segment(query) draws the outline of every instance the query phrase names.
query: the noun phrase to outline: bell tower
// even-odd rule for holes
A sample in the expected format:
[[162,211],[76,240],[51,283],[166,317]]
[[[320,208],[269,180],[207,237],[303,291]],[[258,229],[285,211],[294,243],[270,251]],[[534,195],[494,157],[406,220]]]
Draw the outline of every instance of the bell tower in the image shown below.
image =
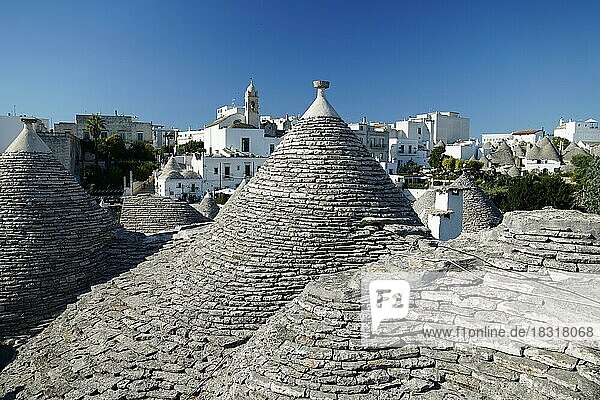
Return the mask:
[[255,87],[251,79],[245,93],[245,122],[248,124],[258,128],[260,127],[259,114],[258,92]]

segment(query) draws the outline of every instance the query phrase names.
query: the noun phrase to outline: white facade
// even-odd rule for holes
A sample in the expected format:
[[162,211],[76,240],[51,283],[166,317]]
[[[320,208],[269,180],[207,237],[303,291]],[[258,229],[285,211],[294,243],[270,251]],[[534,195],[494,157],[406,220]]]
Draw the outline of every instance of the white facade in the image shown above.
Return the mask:
[[558,125],[554,130],[554,137],[561,137],[565,138],[571,142],[577,143],[582,142],[585,144],[596,144],[600,143],[600,130],[598,121],[593,119],[588,119],[584,121],[575,121],[569,118],[569,121],[565,121],[561,118],[559,121]]
[[176,145],[176,141],[178,136],[179,130],[175,128],[167,129],[161,125],[152,125],[153,141],[153,145],[155,148],[159,148],[163,146],[172,146]]
[[176,138],[176,145],[182,145],[187,143],[190,141],[200,141],[204,142],[204,130],[193,130],[189,129],[186,131],[178,131]]
[[245,177],[252,177],[261,165],[266,161],[266,157],[222,156],[209,156],[196,154],[191,162],[193,170],[199,174],[202,178],[204,191],[213,191],[225,188],[235,189]]
[[459,189],[450,189],[442,191],[436,191],[436,195],[434,209],[430,211],[427,222],[433,237],[440,240],[445,241],[458,237],[462,231],[463,205],[463,190]]
[[[21,120],[22,116],[6,115],[8,116],[0,116],[0,153],[3,153],[10,144],[18,135],[23,129],[24,124]],[[36,132],[47,132],[49,125],[49,119],[41,119],[35,126]]]
[[519,143],[523,142],[528,143],[534,145],[545,136],[545,132],[541,129],[535,129],[531,130],[528,130],[513,132],[511,138]]
[[235,114],[239,114],[244,115],[245,111],[244,107],[241,107],[233,105],[226,105],[221,107],[216,110],[216,119],[220,118]]
[[271,154],[276,146],[280,143],[281,137],[266,137],[263,129],[257,128],[235,127],[235,125],[222,127],[218,124],[205,128],[202,137],[207,154],[218,156],[228,149],[265,157]]
[[490,144],[496,145],[503,141],[507,142],[513,140],[513,137],[511,133],[484,133],[480,136],[482,136],[482,142],[483,144],[488,143],[492,143]]
[[479,144],[473,140],[469,140],[471,141],[460,142],[452,144],[446,145],[444,154],[457,159],[468,160],[472,157],[478,158],[479,150]]
[[458,112],[430,112],[432,113],[419,114],[415,117],[411,117],[406,120],[396,122],[395,128],[403,132],[409,138],[417,138],[428,150],[432,150],[436,143],[442,141],[446,144],[453,143],[459,141],[467,141],[470,137],[470,118],[461,117]]
[[348,124],[349,128],[353,131],[371,153],[372,157],[376,159],[379,162],[389,162],[389,141],[390,133],[386,126],[381,124],[373,124],[367,123],[366,119],[363,119],[363,121],[358,123],[352,123]]

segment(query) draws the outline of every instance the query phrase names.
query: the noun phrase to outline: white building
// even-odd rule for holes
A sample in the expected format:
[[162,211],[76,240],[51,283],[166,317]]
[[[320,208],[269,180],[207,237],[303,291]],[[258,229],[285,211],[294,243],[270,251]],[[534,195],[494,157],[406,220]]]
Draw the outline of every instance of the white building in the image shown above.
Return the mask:
[[542,138],[546,136],[544,129],[532,129],[530,130],[525,130],[513,132],[511,135],[513,140],[515,140],[519,143],[524,142],[529,144],[534,145],[539,142]]
[[385,168],[388,173],[392,174],[396,173],[398,167],[411,163],[424,166],[428,166],[428,152],[424,146],[420,144],[418,139],[406,137],[402,132],[395,129],[390,130],[389,147],[389,161]]
[[407,138],[417,138],[428,150],[432,150],[436,143],[441,141],[445,144],[468,140],[470,137],[470,118],[460,117],[458,112],[430,112],[432,113],[419,114],[415,117],[411,117],[405,120],[396,122],[394,127],[398,130],[404,132]]
[[191,140],[203,141],[208,156],[220,156],[225,152],[237,152],[246,153],[252,156],[266,157],[272,153],[276,145],[281,141],[282,131],[270,129],[266,131],[261,126],[259,114],[259,94],[251,80],[245,92],[245,101],[246,107],[224,106],[217,109],[215,120],[207,125],[200,131],[189,131],[179,132],[177,143],[184,144]]
[[457,159],[468,160],[473,157],[477,159],[479,155],[480,149],[479,143],[474,140],[467,140],[469,141],[458,142],[451,144],[446,145],[444,154]]
[[371,153],[372,156],[378,161],[384,163],[389,161],[389,141],[390,135],[389,128],[384,124],[367,123],[366,117],[360,123],[349,123],[348,126],[352,130],[363,143]]
[[260,157],[251,155],[246,153],[231,152],[227,149],[218,156],[208,156],[204,154],[195,153],[191,161],[191,167],[202,179],[204,191],[213,191],[226,188],[236,189],[243,179],[253,177],[259,167],[266,161],[266,157]]
[[155,194],[160,196],[188,200],[201,199],[205,193],[203,179],[197,173],[190,169],[182,168],[179,164],[175,157],[171,157],[161,171],[155,172],[154,180],[155,184]]
[[481,140],[483,144],[490,143],[494,145],[498,145],[501,142],[505,142],[513,140],[513,137],[511,133],[482,133],[482,140]]
[[204,142],[204,130],[193,130],[189,127],[187,131],[178,131],[176,138],[176,145],[182,145],[187,143],[191,141],[200,141]]
[[532,172],[541,172],[554,173],[559,172],[562,164],[560,154],[548,137],[543,137],[541,140],[527,150],[526,154],[522,162],[524,163],[523,168],[525,171]]
[[600,144],[600,131],[598,121],[590,118],[584,121],[575,121],[569,118],[569,121],[564,121],[562,117],[559,121],[558,125],[554,130],[554,137],[561,137],[565,138],[571,142],[579,143],[582,142],[587,145]]
[[[13,115],[7,115],[5,116],[0,116],[0,153],[3,153],[8,146],[23,129],[23,123],[20,119],[26,115],[19,116]],[[36,132],[47,132],[49,125],[49,119],[40,119],[35,125]]]
[[158,125],[152,124],[153,144],[154,148],[159,148],[163,146],[175,146],[179,130],[175,128],[170,129],[166,128],[162,125]]
[[[137,141],[141,141],[153,143],[153,124],[150,122],[140,122],[137,116],[119,115],[116,110],[114,115],[99,115],[104,122],[105,128],[101,133],[101,137],[105,138],[114,134],[118,134],[126,143],[131,143]],[[76,127],[76,131],[75,135],[80,139],[92,139],[86,129],[86,121],[92,114],[76,114],[75,121]]]

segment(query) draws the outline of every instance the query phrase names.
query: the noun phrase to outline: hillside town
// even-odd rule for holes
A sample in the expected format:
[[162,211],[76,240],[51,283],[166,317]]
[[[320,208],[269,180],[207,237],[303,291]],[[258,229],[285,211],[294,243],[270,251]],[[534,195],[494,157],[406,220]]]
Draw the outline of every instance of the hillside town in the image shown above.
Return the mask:
[[[148,194],[196,205],[209,198],[222,204],[239,188],[253,177],[285,137],[301,121],[298,115],[273,116],[261,114],[259,90],[251,79],[244,93],[244,106],[226,105],[216,108],[215,119],[196,130],[168,129],[152,122],[141,122],[138,117],[124,115],[76,114],[74,122],[57,122],[48,130],[49,119],[35,118],[34,130],[59,160],[96,199],[119,216],[127,197],[142,194]],[[484,193],[493,191],[489,182],[502,175],[513,178],[555,175],[570,188],[578,159],[600,154],[600,132],[597,121],[591,118],[584,121],[565,120],[561,117],[552,133],[541,129],[528,129],[505,133],[482,133],[473,138],[470,128],[470,119],[455,112],[435,111],[393,122],[371,122],[365,117],[359,122],[348,123],[348,127],[393,181],[415,205],[423,223],[431,229],[434,237],[444,240],[452,239],[460,235],[461,220],[474,218],[488,221],[481,226],[495,226],[500,209],[536,209],[534,204],[519,204],[510,208]],[[22,117],[11,115],[0,118],[0,128],[14,135]],[[581,204],[551,201],[550,205],[561,208],[581,208]],[[444,194],[450,187],[466,193],[455,199]],[[481,204],[473,205],[469,193],[475,193]]]

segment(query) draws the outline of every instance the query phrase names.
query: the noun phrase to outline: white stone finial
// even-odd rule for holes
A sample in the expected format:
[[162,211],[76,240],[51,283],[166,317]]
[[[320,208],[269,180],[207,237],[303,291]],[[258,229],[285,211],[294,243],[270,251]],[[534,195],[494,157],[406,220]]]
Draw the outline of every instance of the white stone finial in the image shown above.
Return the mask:
[[24,124],[23,130],[20,133],[4,152],[7,153],[25,152],[30,153],[46,153],[51,154],[52,152],[49,148],[36,133],[35,130],[34,124],[40,121],[36,118],[30,117],[24,117],[20,119]]
[[330,82],[325,80],[317,80],[313,81],[313,86],[318,89],[328,89],[330,86]]
[[303,115],[302,118],[316,117],[321,116],[328,116],[332,117],[341,118],[340,117],[335,110],[328,101],[325,96],[324,91],[329,88],[331,82],[324,80],[313,80],[313,85],[317,90],[317,94],[316,98],[311,105]]

